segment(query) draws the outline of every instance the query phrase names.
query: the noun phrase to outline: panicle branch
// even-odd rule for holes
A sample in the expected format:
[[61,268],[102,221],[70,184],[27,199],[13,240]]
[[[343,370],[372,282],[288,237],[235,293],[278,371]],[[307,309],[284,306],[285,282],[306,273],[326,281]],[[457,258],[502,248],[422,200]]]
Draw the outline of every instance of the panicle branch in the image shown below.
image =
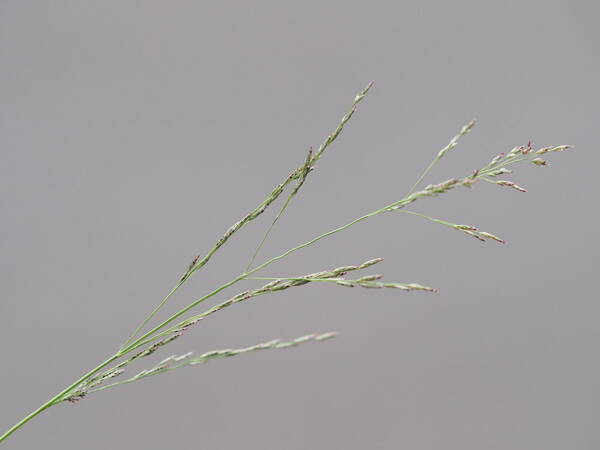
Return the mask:
[[159,363],[151,368],[143,370],[137,374],[127,379],[102,386],[93,387],[86,392],[80,392],[77,397],[65,399],[72,402],[76,401],[89,393],[95,392],[120,385],[130,383],[151,376],[174,370],[183,367],[203,364],[211,360],[236,356],[241,354],[270,349],[286,349],[310,342],[320,342],[334,338],[338,334],[334,332],[328,332],[324,333],[306,335],[287,341],[276,339],[244,348],[217,350],[207,352],[192,358],[193,352],[189,352],[179,356],[172,355],[164,359]]

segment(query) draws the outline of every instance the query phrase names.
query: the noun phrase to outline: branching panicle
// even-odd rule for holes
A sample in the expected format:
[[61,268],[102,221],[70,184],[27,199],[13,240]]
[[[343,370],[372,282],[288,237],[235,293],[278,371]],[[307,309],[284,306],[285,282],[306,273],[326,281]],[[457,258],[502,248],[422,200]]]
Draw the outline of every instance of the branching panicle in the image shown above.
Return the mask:
[[[472,187],[480,181],[525,192],[523,188],[511,181],[497,178],[513,172],[507,167],[526,162],[531,166],[547,166],[546,154],[568,150],[571,146],[565,145],[534,149],[531,142],[496,156],[486,165],[461,178],[454,178],[416,190],[434,166],[457,145],[460,139],[471,131],[475,122],[467,123],[435,157],[406,195],[400,199],[317,236],[261,263],[252,268],[254,261],[274,226],[306,181],[315,164],[339,135],[373,85],[369,83],[357,96],[337,127],[315,151],[309,150],[303,162],[269,193],[265,200],[229,228],[215,243],[204,257],[196,256],[167,296],[155,307],[115,354],[81,377],[12,427],[0,437],[0,442],[41,412],[63,401],[76,402],[90,393],[135,381],[182,367],[201,364],[214,359],[223,358],[260,350],[290,348],[309,341],[317,342],[332,338],[336,333],[313,334],[286,341],[274,340],[249,347],[208,352],[195,357],[189,352],[182,355],[171,355],[152,367],[120,381],[112,382],[113,378],[121,376],[133,362],[153,354],[184,334],[187,329],[219,311],[252,298],[312,283],[328,283],[342,287],[388,288],[406,291],[435,291],[435,289],[416,283],[399,283],[383,282],[381,274],[370,274],[355,278],[348,278],[349,273],[368,268],[382,261],[380,257],[357,265],[348,265],[300,276],[259,277],[255,274],[294,253],[377,215],[397,211],[416,216],[461,232],[481,241],[491,240],[504,243],[498,236],[469,225],[455,223],[407,210],[406,207],[424,198],[443,195],[461,186]],[[146,332],[141,331],[186,281],[197,271],[207,264],[214,254],[243,226],[259,217],[290,187],[291,191],[260,241],[246,268],[242,273],[185,306]],[[200,313],[189,315],[190,311],[234,285],[246,280],[263,280],[268,282],[257,288],[245,290]]]

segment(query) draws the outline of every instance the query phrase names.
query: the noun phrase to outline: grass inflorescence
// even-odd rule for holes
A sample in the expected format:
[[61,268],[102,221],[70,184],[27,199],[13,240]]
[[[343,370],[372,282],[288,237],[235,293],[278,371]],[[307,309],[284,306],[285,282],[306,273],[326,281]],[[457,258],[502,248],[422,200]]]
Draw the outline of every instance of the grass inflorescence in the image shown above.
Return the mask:
[[[572,147],[564,145],[534,149],[531,142],[495,156],[488,164],[464,176],[419,188],[422,182],[436,164],[458,145],[459,141],[474,128],[476,121],[469,121],[435,156],[407,193],[399,199],[365,214],[255,265],[258,256],[271,231],[309,177],[316,164],[341,133],[373,85],[369,83],[355,98],[350,108],[335,129],[316,150],[309,149],[300,165],[289,173],[257,206],[227,229],[204,256],[200,254],[194,257],[171,290],[147,315],[113,355],[79,378],[5,432],[0,438],[0,443],[34,417],[49,408],[63,402],[75,402],[93,393],[185,367],[202,364],[214,359],[229,357],[260,350],[290,348],[303,343],[323,341],[335,336],[333,332],[306,335],[289,341],[273,340],[245,348],[209,351],[196,356],[191,353],[169,356],[157,364],[134,375],[126,376],[132,363],[155,353],[184,334],[186,330],[223,309],[253,298],[313,283],[327,283],[342,287],[389,288],[398,290],[436,292],[434,288],[413,282],[384,282],[382,274],[349,275],[380,263],[382,258],[371,259],[359,265],[349,265],[298,276],[257,276],[256,273],[298,251],[315,244],[321,240],[343,231],[360,222],[380,214],[400,212],[412,215],[446,226],[484,242],[488,240],[505,243],[500,237],[471,225],[458,224],[406,209],[410,205],[428,197],[439,196],[461,187],[471,188],[480,182],[484,182],[526,193],[524,188],[504,176],[512,174],[512,168],[521,162],[540,167],[549,165],[544,158],[550,153],[562,152]],[[158,315],[169,300],[191,277],[208,263],[216,252],[247,224],[263,215],[287,190],[288,194],[258,243],[244,270],[225,283],[211,290],[147,330],[148,324]],[[192,313],[199,305],[235,285],[248,280],[262,280],[267,283],[257,288],[244,290],[203,311]]]

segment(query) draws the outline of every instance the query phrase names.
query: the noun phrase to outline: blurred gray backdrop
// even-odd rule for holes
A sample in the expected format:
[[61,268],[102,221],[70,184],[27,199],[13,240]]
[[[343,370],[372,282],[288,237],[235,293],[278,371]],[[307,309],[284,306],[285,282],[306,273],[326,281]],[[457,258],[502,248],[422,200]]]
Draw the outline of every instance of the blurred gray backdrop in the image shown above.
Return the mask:
[[[331,286],[309,286],[255,299],[214,315],[159,355],[240,346],[317,331],[338,330],[339,339],[285,351],[253,354],[167,374],[52,408],[5,442],[10,449],[405,449],[599,449],[600,306],[596,289],[598,201],[599,7],[592,1],[517,1],[399,2],[5,1],[0,2],[1,277],[0,330],[0,425],[5,429],[111,353],[171,287],[194,255],[207,251],[221,233],[251,208],[332,131],[358,91],[372,79],[377,83],[339,139],[328,151],[265,247],[265,258],[401,197],[439,149],[472,117],[479,119],[476,129],[433,171],[427,183],[467,174],[499,152],[531,140],[537,145],[576,144],[577,151],[551,157],[551,168],[520,167],[513,179],[529,189],[527,194],[484,184],[418,203],[416,210],[499,234],[508,245],[484,244],[449,229],[401,213],[380,216],[297,254],[262,275],[293,275],[385,256],[379,268],[390,280],[419,282],[439,287],[439,294],[369,291]],[[178,295],[166,311],[172,311],[240,272],[269,219],[245,227]]]

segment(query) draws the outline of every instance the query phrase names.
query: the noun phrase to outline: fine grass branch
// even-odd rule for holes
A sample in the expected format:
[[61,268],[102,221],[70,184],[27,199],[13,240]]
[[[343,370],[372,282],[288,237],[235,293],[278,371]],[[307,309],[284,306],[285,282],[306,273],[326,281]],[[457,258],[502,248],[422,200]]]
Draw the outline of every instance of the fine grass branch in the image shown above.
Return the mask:
[[[482,241],[489,240],[504,243],[501,238],[470,225],[463,225],[432,217],[406,208],[419,200],[444,194],[460,187],[471,188],[481,181],[525,193],[524,188],[503,176],[512,174],[512,168],[517,164],[528,164],[540,167],[547,166],[546,155],[570,149],[568,145],[545,147],[535,150],[531,143],[497,155],[487,164],[465,176],[429,185],[417,190],[434,166],[458,145],[460,139],[473,129],[475,121],[468,122],[434,158],[404,196],[395,201],[364,214],[350,221],[255,265],[258,256],[274,227],[307,180],[320,158],[341,133],[373,85],[369,83],[354,99],[348,111],[334,130],[315,151],[309,149],[302,164],[288,174],[267,196],[262,202],[230,227],[215,243],[203,257],[199,254],[193,259],[172,289],[146,316],[115,353],[86,373],[14,425],[0,436],[0,443],[43,411],[64,401],[75,402],[88,394],[174,370],[178,368],[201,364],[213,359],[228,357],[259,350],[288,348],[310,341],[319,342],[333,337],[333,333],[308,335],[288,341],[275,340],[248,347],[208,352],[194,358],[191,353],[170,356],[151,368],[119,381],[112,380],[125,373],[133,362],[153,354],[184,334],[187,329],[219,311],[249,299],[312,283],[329,283],[341,287],[390,288],[405,291],[422,291],[435,292],[434,288],[415,283],[384,282],[381,274],[372,274],[359,277],[347,277],[349,273],[368,268],[382,261],[379,257],[358,265],[344,266],[300,276],[256,276],[257,273],[296,252],[316,244],[323,239],[332,236],[372,217],[386,213],[402,212],[454,229]],[[287,190],[288,194],[258,243],[244,270],[225,283],[214,288],[149,329],[149,324],[161,311],[163,307],[187,280],[208,263],[213,256],[236,233],[248,223],[260,217]],[[260,287],[243,291],[199,313],[191,310],[241,281],[260,280],[269,282]]]
[[117,386],[134,382],[155,375],[172,371],[179,368],[203,364],[212,360],[231,357],[246,353],[271,349],[284,349],[293,347],[310,342],[320,342],[336,337],[336,332],[327,332],[325,333],[305,335],[288,341],[277,339],[247,347],[235,349],[213,350],[194,357],[192,351],[181,355],[172,355],[164,359],[154,366],[148,369],[145,369],[133,376],[124,380],[101,385],[105,381],[110,380],[124,373],[126,364],[107,372],[106,373],[72,392],[69,396],[64,398],[64,401],[75,402],[86,396],[87,394],[100,391]]

